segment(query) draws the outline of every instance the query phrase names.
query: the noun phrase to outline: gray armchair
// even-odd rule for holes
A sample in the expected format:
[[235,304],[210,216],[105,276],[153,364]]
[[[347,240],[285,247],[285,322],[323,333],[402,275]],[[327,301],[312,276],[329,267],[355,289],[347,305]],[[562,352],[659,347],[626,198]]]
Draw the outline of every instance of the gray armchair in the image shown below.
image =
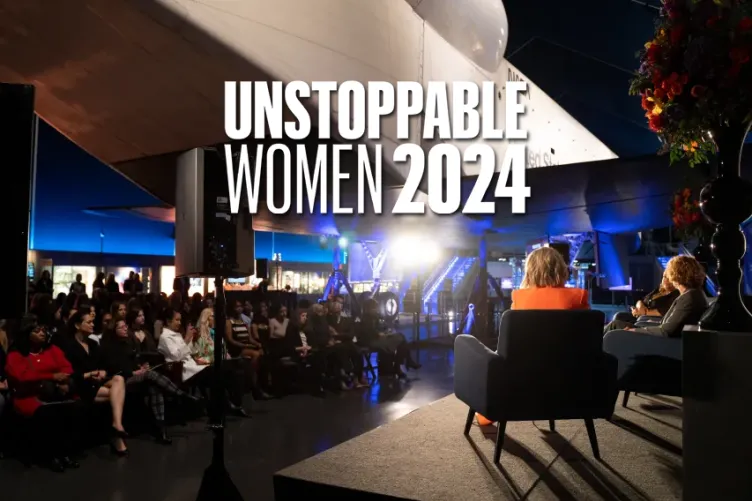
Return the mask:
[[617,388],[624,393],[622,404],[626,408],[630,393],[635,392],[678,396],[682,395],[681,375],[682,371],[682,338],[671,338],[642,333],[638,331],[625,331],[616,330],[607,333],[603,339],[603,350],[618,360]]
[[475,413],[479,412],[489,419],[498,422],[498,432],[493,462],[498,463],[503,445],[506,423],[510,421],[548,420],[553,432],[555,421],[565,419],[584,419],[594,455],[600,457],[593,419],[611,417],[617,397],[616,382],[616,361],[602,352],[604,314],[598,311],[510,310],[502,314],[497,351],[492,351],[472,336],[460,335],[455,339],[455,395],[469,407],[464,434],[469,433]]

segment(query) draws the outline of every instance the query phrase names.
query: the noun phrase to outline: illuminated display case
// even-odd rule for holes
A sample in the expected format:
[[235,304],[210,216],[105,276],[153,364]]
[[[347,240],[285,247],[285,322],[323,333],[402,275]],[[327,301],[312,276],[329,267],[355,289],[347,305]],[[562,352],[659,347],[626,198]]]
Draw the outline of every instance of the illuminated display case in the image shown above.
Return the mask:
[[283,290],[289,285],[292,291],[302,294],[314,294],[323,293],[326,286],[328,275],[325,276],[324,273],[308,271],[298,271],[286,270],[281,273],[279,284],[279,289]]
[[70,291],[70,286],[75,280],[76,274],[81,274],[83,283],[86,285],[86,294],[92,295],[92,286],[97,274],[97,268],[93,266],[54,266],[53,271],[53,295],[56,296],[61,293],[68,294]]
[[[160,269],[160,292],[169,295],[173,293],[173,285],[175,277],[175,266],[162,266]],[[191,278],[188,293],[189,297],[196,293],[204,295],[204,278]]]

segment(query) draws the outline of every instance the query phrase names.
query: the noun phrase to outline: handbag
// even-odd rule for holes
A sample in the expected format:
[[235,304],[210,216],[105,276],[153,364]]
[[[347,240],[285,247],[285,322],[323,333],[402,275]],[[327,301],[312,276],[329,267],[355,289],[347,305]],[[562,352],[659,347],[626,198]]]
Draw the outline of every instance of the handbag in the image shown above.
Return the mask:
[[[34,393],[37,399],[44,403],[54,403],[69,400],[73,393],[73,381],[70,377],[67,383],[66,382],[67,391],[62,388],[59,384],[54,381],[48,380],[40,381],[35,384]],[[34,364],[30,358],[28,361],[30,370],[35,370]]]
[[66,391],[53,381],[41,381],[39,385],[37,396],[38,400],[45,403],[53,403],[65,401],[70,399],[70,395],[73,393],[71,388],[72,382],[67,383],[68,387],[68,391]]

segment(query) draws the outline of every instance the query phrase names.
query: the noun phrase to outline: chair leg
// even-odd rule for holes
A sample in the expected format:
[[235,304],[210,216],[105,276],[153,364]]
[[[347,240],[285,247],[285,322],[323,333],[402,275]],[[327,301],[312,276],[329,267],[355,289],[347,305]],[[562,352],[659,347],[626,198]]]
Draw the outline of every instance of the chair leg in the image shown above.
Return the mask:
[[591,447],[595,458],[600,459],[600,455],[598,442],[593,420],[589,418],[585,419],[585,423]]
[[630,392],[629,391],[625,391],[624,394],[622,404],[623,407],[626,408],[630,396]]
[[500,457],[503,446],[505,435],[506,421],[499,421],[497,427],[497,435],[495,447],[494,452],[494,456],[493,460],[494,464],[498,464],[500,460]]
[[549,427],[551,432],[555,432],[556,431],[555,426],[555,420],[549,420]]
[[470,408],[467,416],[464,431],[464,435],[468,435],[470,431],[472,424],[474,418],[476,413],[472,408]]

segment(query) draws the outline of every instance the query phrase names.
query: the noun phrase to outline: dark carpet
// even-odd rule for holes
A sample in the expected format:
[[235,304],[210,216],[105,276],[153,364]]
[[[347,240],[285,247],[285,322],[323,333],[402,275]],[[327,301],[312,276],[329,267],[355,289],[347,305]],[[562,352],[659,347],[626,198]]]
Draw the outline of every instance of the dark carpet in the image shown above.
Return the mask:
[[433,501],[466,499],[475,501],[519,499],[540,500],[680,500],[682,490],[681,399],[634,395],[626,409],[619,405],[612,421],[595,421],[602,456],[600,461],[593,457],[584,424],[580,421],[559,421],[556,433],[548,431],[548,422],[527,422],[509,423],[500,468],[491,463],[497,428],[473,426],[469,438],[461,434],[468,408],[451,395],[408,415],[279,472],[274,484],[289,478],[404,499]]

